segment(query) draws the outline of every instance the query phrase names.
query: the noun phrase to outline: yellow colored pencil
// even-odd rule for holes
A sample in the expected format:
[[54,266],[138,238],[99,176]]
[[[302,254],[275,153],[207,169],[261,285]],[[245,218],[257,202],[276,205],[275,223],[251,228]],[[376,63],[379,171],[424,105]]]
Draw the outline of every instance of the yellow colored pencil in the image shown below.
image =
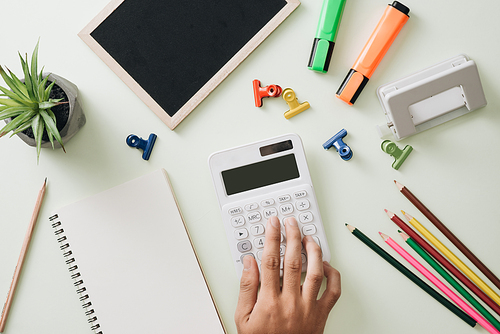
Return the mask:
[[500,306],[500,296],[493,290],[478,276],[469,268],[453,253],[444,245],[430,232],[419,222],[415,218],[408,214],[403,211],[402,212],[408,220],[411,225],[416,229],[445,256],[460,270],[472,281],[492,299],[496,303]]

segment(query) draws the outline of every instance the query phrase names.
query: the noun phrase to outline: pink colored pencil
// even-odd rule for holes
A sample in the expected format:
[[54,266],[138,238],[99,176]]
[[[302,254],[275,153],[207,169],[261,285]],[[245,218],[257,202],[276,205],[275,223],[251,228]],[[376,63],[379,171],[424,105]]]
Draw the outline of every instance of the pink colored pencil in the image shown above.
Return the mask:
[[497,330],[470,306],[459,297],[421,264],[392,239],[388,236],[380,232],[379,233],[384,241],[396,251],[400,255],[406,260],[422,274],[428,279],[438,288],[449,298],[454,302],[475,320],[484,328],[490,333],[495,334],[500,334],[500,332]]

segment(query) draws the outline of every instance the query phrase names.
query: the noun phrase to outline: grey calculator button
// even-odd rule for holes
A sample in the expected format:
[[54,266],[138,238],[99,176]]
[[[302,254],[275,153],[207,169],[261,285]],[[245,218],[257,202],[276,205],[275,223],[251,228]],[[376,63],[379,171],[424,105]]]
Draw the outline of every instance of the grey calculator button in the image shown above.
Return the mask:
[[306,211],[308,212],[304,212],[299,215],[299,221],[303,224],[309,223],[309,222],[313,221],[313,216],[312,212]]
[[283,195],[282,195],[278,197],[278,201],[281,203],[286,202],[291,200],[291,196],[287,194]]
[[253,257],[254,257],[255,260],[255,255],[252,253],[245,253],[247,254],[242,254],[240,258],[240,260],[243,264],[243,260],[245,256],[249,255]]
[[240,214],[244,211],[240,208],[242,207],[236,207],[231,209],[229,209],[228,212],[231,216],[232,215]]
[[251,242],[249,240],[246,240],[239,242],[237,245],[238,250],[242,253],[243,253],[247,252],[251,250],[252,246]]
[[310,202],[306,199],[301,199],[303,200],[298,200],[295,204],[297,209],[301,211],[309,209],[310,205]]
[[301,191],[294,193],[294,197],[297,199],[307,196],[307,192],[304,190],[302,191]]

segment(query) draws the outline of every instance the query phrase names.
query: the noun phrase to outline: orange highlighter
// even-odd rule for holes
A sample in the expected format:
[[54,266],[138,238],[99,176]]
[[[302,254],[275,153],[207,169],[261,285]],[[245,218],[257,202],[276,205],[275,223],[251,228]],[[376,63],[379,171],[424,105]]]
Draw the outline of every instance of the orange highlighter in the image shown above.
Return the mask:
[[359,56],[354,65],[350,70],[337,92],[336,96],[350,105],[354,104],[359,95],[400,31],[409,18],[410,9],[398,1],[395,1],[387,7],[382,17]]

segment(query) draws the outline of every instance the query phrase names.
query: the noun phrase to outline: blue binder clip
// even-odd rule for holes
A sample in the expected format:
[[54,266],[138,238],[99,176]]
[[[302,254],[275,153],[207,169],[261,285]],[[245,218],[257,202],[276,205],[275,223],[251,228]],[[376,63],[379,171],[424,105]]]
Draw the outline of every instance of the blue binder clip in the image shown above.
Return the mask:
[[346,161],[351,159],[353,154],[352,150],[350,148],[347,144],[344,143],[342,139],[347,135],[347,130],[343,129],[340,131],[327,141],[323,144],[324,149],[328,150],[329,149],[333,146],[335,147],[339,154],[342,159]]
[[127,137],[126,141],[128,146],[143,150],[143,153],[142,158],[145,160],[149,160],[150,156],[156,140],[157,136],[158,135],[151,133],[148,140],[145,140],[137,136],[132,134]]

